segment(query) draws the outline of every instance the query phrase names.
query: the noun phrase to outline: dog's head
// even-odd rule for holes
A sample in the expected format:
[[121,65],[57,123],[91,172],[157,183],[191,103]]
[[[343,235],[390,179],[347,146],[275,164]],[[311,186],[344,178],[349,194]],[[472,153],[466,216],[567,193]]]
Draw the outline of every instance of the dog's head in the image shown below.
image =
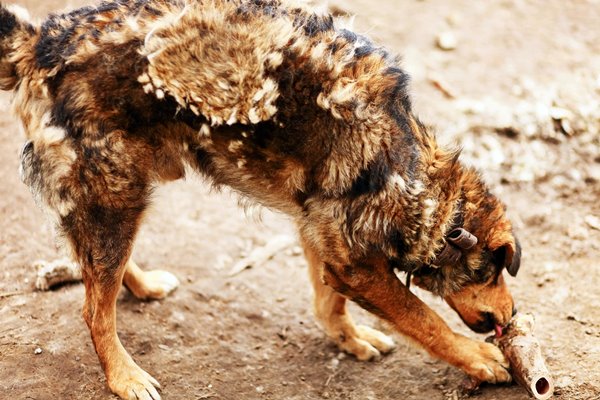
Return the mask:
[[516,311],[513,299],[504,280],[503,272],[505,268],[511,276],[516,276],[520,262],[520,246],[518,241],[510,231],[496,232],[493,236],[464,257],[458,268],[463,268],[469,271],[470,278],[461,289],[451,292],[443,297],[446,301],[472,330],[479,333],[489,332],[497,326],[505,326],[509,321]]
[[417,273],[414,280],[415,284],[442,296],[472,330],[479,333],[489,332],[497,326],[505,326],[514,314],[515,310],[513,299],[505,282],[503,274],[505,269],[511,276],[516,276],[520,266],[521,249],[510,222],[506,217],[504,205],[479,184],[480,190],[474,191],[467,195],[463,213],[462,228],[477,238],[467,245],[460,246],[452,237],[446,237],[447,246],[451,246],[453,251],[458,252],[455,257],[450,257],[453,262],[439,267],[428,267]]

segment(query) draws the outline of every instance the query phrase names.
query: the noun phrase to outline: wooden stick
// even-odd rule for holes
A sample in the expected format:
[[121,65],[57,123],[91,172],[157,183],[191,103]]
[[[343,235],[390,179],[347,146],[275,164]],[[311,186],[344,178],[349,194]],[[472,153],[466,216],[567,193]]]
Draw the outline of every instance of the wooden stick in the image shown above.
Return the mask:
[[36,289],[43,291],[48,290],[57,285],[70,282],[82,281],[81,271],[78,264],[71,261],[71,260],[64,258],[49,262],[41,260],[37,261],[33,264],[37,271],[37,275],[35,285]]
[[534,318],[532,314],[517,314],[511,320],[503,335],[499,337],[494,338],[493,342],[501,349],[511,366],[512,377],[522,386],[536,399],[541,400],[545,400],[551,397],[554,391],[554,385],[553,380],[545,364],[541,351],[539,343],[533,334],[534,322]]

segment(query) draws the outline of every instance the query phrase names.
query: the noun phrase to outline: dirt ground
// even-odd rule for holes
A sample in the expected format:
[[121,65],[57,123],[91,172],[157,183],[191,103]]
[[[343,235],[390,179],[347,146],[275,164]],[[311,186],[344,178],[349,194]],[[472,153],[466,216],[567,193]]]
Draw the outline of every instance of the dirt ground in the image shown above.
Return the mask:
[[[465,0],[352,0],[332,2],[336,10],[356,15],[354,27],[403,56],[406,69],[412,74],[415,108],[423,121],[434,126],[443,141],[463,145],[463,160],[480,167],[492,188],[507,204],[524,249],[520,276],[507,279],[520,309],[537,315],[537,333],[556,381],[556,399],[600,399],[600,59],[600,1],[496,0],[476,2]],[[161,382],[163,399],[455,399],[463,373],[401,342],[396,351],[378,361],[364,363],[339,353],[314,322],[311,312],[311,294],[304,259],[293,245],[264,264],[229,278],[229,268],[246,253],[280,234],[295,234],[286,217],[255,208],[246,213],[237,206],[238,197],[229,193],[212,193],[200,178],[191,178],[162,187],[155,194],[155,206],[138,239],[134,256],[144,268],[165,268],[178,275],[183,285],[164,301],[141,303],[123,289],[118,306],[118,334],[137,362]],[[80,313],[84,286],[74,283],[49,292],[34,291],[34,259],[54,259],[59,255],[48,224],[18,177],[18,152],[25,138],[9,111],[9,95],[0,94],[0,268],[0,399],[112,399]],[[39,18],[49,11],[75,7],[84,1],[17,0]],[[475,399],[527,399],[524,390],[516,386],[486,386]],[[440,300],[419,292],[457,331],[474,336]],[[443,51],[436,46],[436,37],[446,31],[456,39],[455,49]],[[351,309],[358,320],[384,329],[376,319],[355,307]]]

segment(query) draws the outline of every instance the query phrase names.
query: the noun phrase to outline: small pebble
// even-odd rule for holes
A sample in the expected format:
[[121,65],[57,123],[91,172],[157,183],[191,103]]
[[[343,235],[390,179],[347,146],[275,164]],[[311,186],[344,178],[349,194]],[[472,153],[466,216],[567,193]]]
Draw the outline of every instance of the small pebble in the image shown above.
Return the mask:
[[37,347],[34,351],[34,354],[38,355],[42,353],[42,349],[38,347],[38,349]]
[[335,369],[339,366],[339,359],[335,358],[333,358],[330,362],[330,368]]
[[454,33],[453,33],[449,31],[448,32],[444,32],[439,34],[437,37],[437,46],[441,49],[447,51],[454,50],[457,46],[458,42],[456,37]]
[[446,22],[451,26],[458,26],[462,22],[462,18],[460,14],[456,13],[451,13],[446,16]]

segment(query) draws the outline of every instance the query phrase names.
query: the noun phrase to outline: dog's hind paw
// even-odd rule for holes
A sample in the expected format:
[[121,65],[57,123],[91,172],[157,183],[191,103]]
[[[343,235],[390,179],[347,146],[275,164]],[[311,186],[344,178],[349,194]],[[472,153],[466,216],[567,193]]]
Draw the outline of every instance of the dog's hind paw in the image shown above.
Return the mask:
[[142,275],[135,286],[130,288],[135,297],[145,300],[155,300],[164,298],[179,286],[179,280],[172,273],[161,270],[153,270],[151,271],[144,271]]
[[385,334],[379,331],[368,326],[360,325],[356,327],[359,338],[363,340],[368,342],[374,347],[381,353],[385,354],[390,352],[395,349],[396,346],[392,338]]
[[161,397],[156,388],[160,388],[160,384],[149,374],[135,364],[129,368],[124,369],[113,378],[108,378],[108,383],[111,390],[120,397],[125,400],[161,400]]

